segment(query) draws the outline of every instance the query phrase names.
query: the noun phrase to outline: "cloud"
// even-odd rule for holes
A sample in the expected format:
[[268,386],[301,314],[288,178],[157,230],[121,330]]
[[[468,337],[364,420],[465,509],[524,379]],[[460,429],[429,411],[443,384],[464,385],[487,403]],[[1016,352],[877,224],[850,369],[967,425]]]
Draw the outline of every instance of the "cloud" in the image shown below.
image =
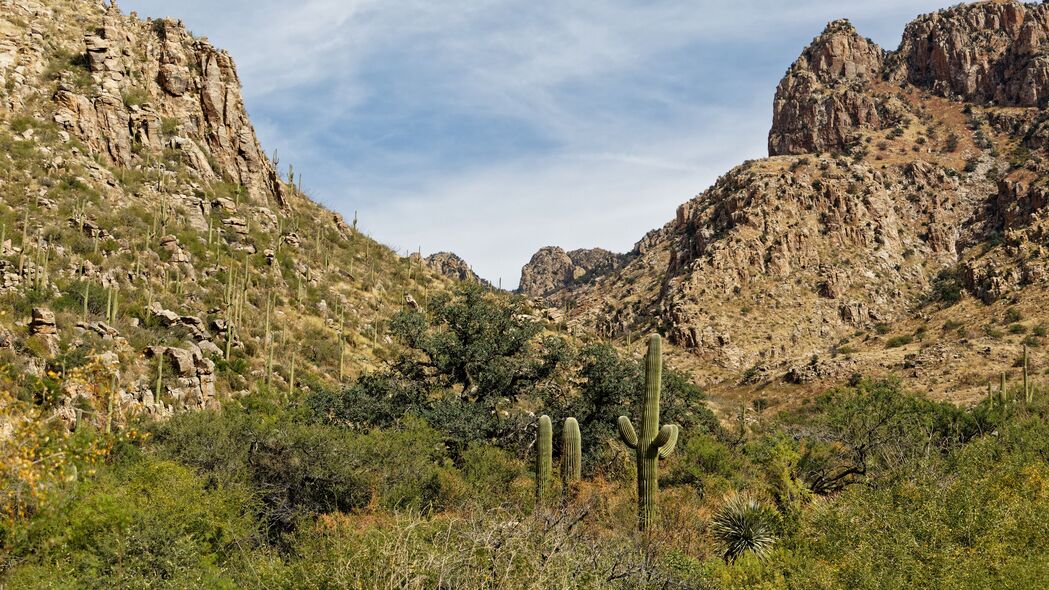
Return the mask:
[[176,7],[163,0],[123,0],[122,7],[158,17],[175,10],[195,32],[230,50],[238,63],[248,105],[264,145],[296,168],[316,199],[348,215],[359,209],[363,225],[381,240],[406,248],[457,251],[487,277],[515,286],[519,268],[538,247],[553,244],[574,247],[598,245],[621,251],[672,216],[675,208],[743,159],[763,156],[775,84],[798,54],[829,20],[849,16],[860,31],[889,48],[897,44],[904,24],[919,13],[946,6],[946,2],[926,0],[773,1],[516,0],[305,0],[294,3],[272,0],[182,0]]

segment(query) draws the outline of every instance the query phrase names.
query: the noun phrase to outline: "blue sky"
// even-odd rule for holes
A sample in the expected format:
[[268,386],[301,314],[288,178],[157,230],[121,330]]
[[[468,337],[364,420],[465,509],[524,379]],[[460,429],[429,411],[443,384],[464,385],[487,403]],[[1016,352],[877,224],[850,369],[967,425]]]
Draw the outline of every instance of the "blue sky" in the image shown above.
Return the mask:
[[930,0],[775,1],[771,0],[584,0],[299,0],[121,0],[120,8],[145,16],[182,18],[193,32],[230,51],[238,65],[247,105],[266,152],[278,152],[282,170],[292,163],[312,197],[351,218],[356,210],[362,227],[377,239],[400,250],[454,251],[468,260],[479,274],[506,287],[516,286],[521,265],[541,246],[594,247],[626,251],[649,230],[670,221],[677,206],[708,187],[718,176],[745,159],[764,157],[775,85],[800,52],[833,18],[849,18],[861,33],[894,50],[906,23],[919,14],[954,3]]

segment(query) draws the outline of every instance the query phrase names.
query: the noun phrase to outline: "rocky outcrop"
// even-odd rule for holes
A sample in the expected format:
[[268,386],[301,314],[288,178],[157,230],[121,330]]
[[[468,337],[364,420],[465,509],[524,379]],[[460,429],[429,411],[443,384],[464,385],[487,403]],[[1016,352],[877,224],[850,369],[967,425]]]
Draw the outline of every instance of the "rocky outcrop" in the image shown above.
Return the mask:
[[883,51],[874,43],[860,36],[849,22],[843,20],[830,23],[822,34],[808,47],[791,67],[777,88],[774,104],[773,124],[769,136],[769,155],[780,155],[830,151],[845,151],[853,142],[857,129],[879,129],[887,126],[893,119],[886,106],[870,93],[870,85],[878,79],[883,65]]
[[1005,106],[1043,107],[1049,104],[1049,5],[995,0],[959,6],[920,17],[907,26],[899,49],[890,60],[890,78],[897,82],[908,82],[946,97],[977,103],[994,103]]
[[626,257],[600,248],[575,250],[568,252],[558,247],[544,247],[538,251],[522,269],[518,292],[535,297],[546,297],[557,291],[590,281],[621,267]]
[[29,324],[29,331],[30,335],[41,335],[52,336],[58,333],[55,315],[51,310],[44,308],[34,308],[32,311],[32,318]]
[[[56,109],[55,121],[104,159],[125,169],[161,157],[166,149],[175,152],[202,181],[222,180],[243,186],[248,197],[259,203],[286,204],[285,190],[272,163],[262,151],[245,108],[234,63],[228,53],[216,49],[205,40],[192,37],[181,22],[171,20],[141,21],[133,16],[123,16],[114,4],[102,18],[101,26],[86,32],[82,48],[84,77],[64,76],[53,98]],[[88,88],[82,84],[85,76],[94,82]]]
[[477,275],[466,261],[454,253],[450,252],[438,252],[428,256],[424,260],[426,265],[434,271],[442,275],[461,281],[475,282],[489,286],[489,283]]

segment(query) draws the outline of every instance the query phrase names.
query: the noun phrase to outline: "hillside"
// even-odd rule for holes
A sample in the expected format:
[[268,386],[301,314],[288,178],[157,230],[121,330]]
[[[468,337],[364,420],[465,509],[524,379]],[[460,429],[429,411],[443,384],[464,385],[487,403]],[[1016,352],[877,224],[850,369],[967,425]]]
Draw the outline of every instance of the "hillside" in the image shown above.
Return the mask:
[[[778,401],[804,398],[854,374],[895,374],[938,397],[967,403],[982,395],[988,379],[1005,371],[1014,378],[1023,343],[1032,347],[1034,368],[1047,368],[1040,349],[1046,335],[1045,185],[1049,179],[1044,107],[1049,100],[1045,63],[1049,55],[1049,6],[998,0],[963,5],[920,17],[907,26],[899,49],[886,53],[843,20],[830,23],[789,69],[776,91],[768,158],[744,163],[726,174],[711,187],[679,207],[675,219],[641,239],[624,264],[580,281],[546,280],[560,287],[541,291],[550,306],[569,311],[571,324],[627,343],[651,328],[663,331],[677,347],[676,356],[715,391],[718,404],[734,406],[740,398]],[[535,284],[544,267],[531,264],[522,272]]]
[[202,407],[261,388],[283,390],[336,384],[375,366],[391,352],[385,322],[394,312],[448,286],[451,281],[416,258],[403,258],[303,194],[290,164],[285,171],[263,151],[246,112],[233,59],[174,20],[143,20],[93,0],[3,0],[0,4],[0,311],[0,389],[23,400],[46,399],[70,423],[80,411],[96,422],[113,415],[118,424],[136,414],[166,414],[183,407]]

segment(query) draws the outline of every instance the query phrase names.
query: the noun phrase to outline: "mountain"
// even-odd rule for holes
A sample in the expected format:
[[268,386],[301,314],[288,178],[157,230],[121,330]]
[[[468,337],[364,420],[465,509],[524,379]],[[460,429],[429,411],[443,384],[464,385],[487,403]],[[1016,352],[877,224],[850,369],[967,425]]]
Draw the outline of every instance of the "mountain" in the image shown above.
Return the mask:
[[[165,414],[184,407],[204,407],[256,387],[329,386],[376,365],[392,350],[383,325],[394,312],[452,283],[418,259],[401,257],[313,201],[298,188],[292,166],[283,174],[261,146],[246,112],[233,59],[173,19],[142,20],[109,4],[88,0],[4,0],[0,5],[0,276],[0,356],[5,367],[0,387],[26,399],[52,394],[63,418],[72,421],[78,410],[106,416],[109,393],[68,385],[78,373],[96,376],[84,383],[112,383],[118,415]],[[62,374],[63,390],[47,391],[49,376]]]
[[[962,5],[920,17],[906,27],[899,49],[888,53],[858,33],[848,21],[832,21],[791,66],[776,90],[768,158],[744,163],[718,179],[713,186],[679,207],[675,219],[641,239],[621,267],[582,284],[563,280],[540,289],[550,305],[571,310],[569,324],[627,342],[649,329],[664,331],[694,372],[727,399],[768,395],[767,387],[809,389],[859,373],[894,373],[940,397],[966,401],[980,395],[989,377],[1012,369],[1024,343],[1032,348],[1044,343],[1047,264],[1045,247],[1049,82],[1049,6],[998,0]],[[534,259],[521,276],[535,275]]]
[[590,282],[598,277],[621,268],[625,260],[624,256],[600,248],[588,249],[579,249],[567,252],[558,247],[546,247],[539,250],[523,268],[519,285],[519,291],[524,294],[535,297],[547,296],[569,287]]

